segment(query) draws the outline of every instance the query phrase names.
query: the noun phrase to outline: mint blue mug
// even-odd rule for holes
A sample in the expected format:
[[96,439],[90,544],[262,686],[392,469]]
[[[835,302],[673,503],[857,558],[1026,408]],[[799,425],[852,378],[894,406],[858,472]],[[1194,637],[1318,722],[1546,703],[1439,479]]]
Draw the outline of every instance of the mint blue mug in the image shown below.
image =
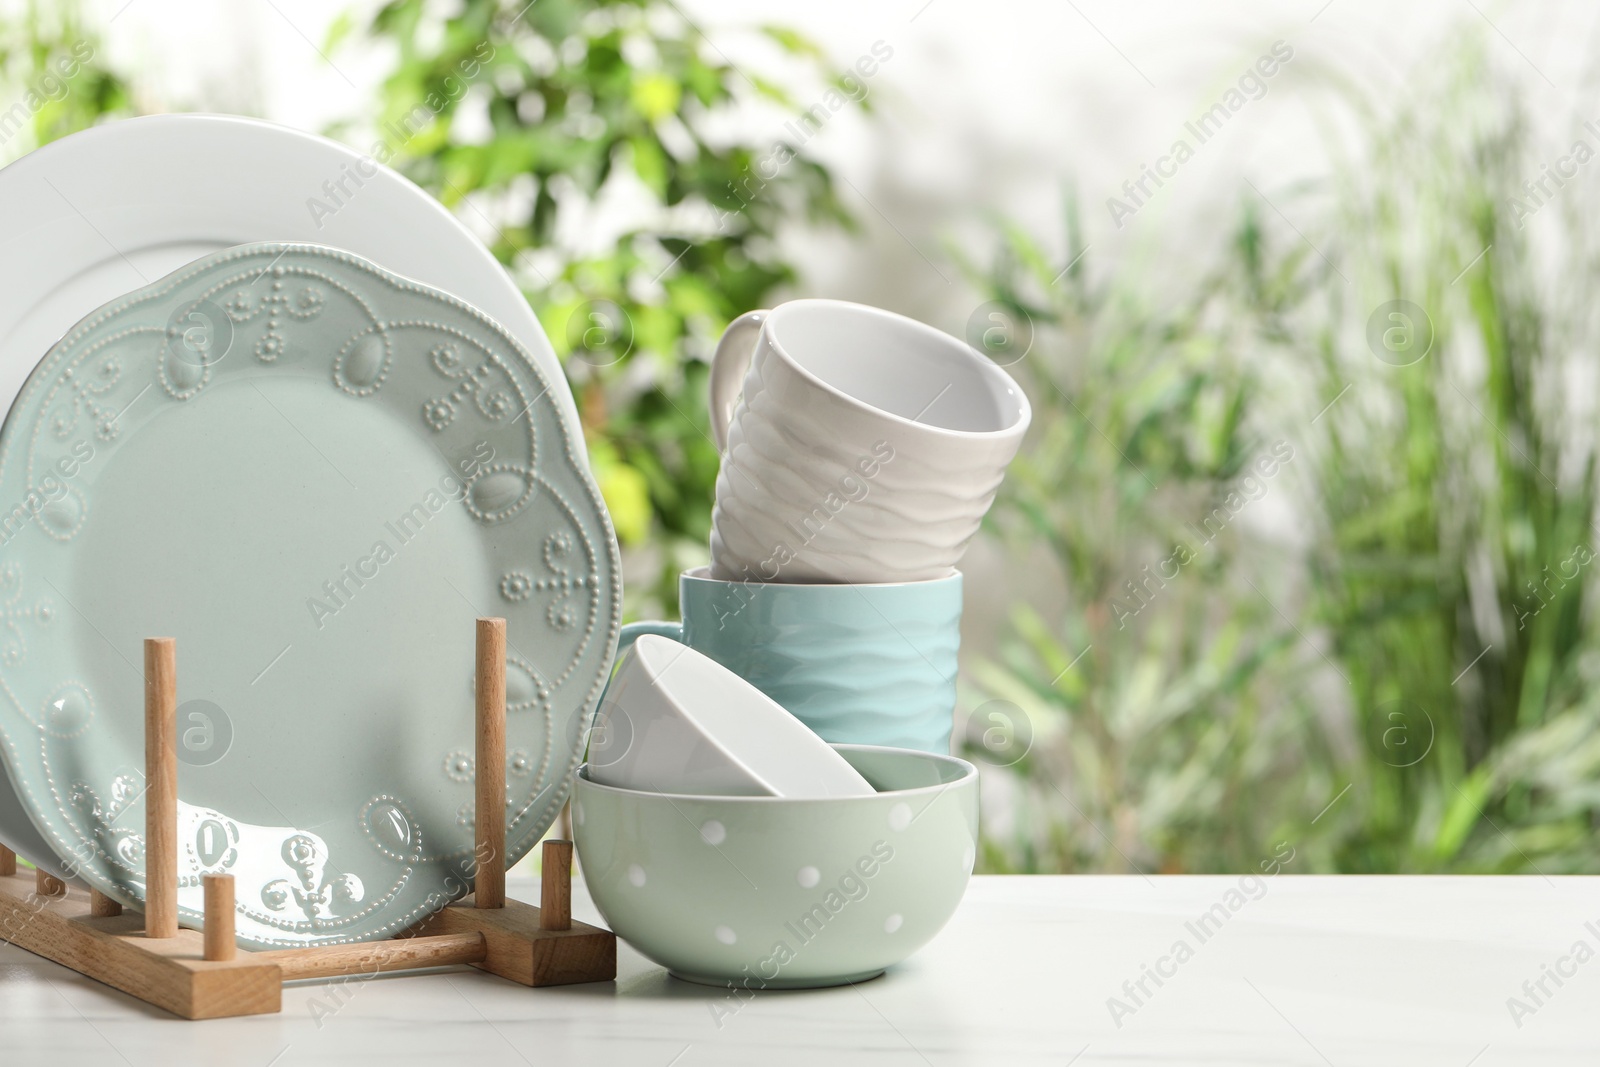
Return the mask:
[[815,584],[726,581],[712,578],[704,567],[680,575],[681,622],[642,622],[625,625],[620,634],[619,657],[642,634],[658,634],[678,640],[717,661],[756,686],[831,743],[879,745],[948,755],[954,712],[963,579],[958,571],[934,580],[881,584]]

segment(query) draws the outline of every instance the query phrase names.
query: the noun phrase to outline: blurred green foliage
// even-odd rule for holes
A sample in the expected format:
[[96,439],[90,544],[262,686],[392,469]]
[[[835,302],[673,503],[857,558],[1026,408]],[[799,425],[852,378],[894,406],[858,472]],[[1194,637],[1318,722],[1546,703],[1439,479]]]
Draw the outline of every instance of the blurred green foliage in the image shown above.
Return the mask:
[[[1303,228],[1293,231],[1253,193],[1194,274],[1173,281],[1163,249],[1107,269],[1088,253],[1071,198],[1058,260],[1030,235],[1002,224],[988,261],[954,254],[1001,322],[1029,324],[1030,350],[1010,368],[1033,399],[1035,423],[985,529],[1003,551],[1013,609],[994,655],[966,666],[964,751],[986,762],[984,870],[1243,871],[1294,850],[1290,871],[1594,871],[1600,868],[1600,664],[1595,633],[1596,377],[1600,229],[1582,212],[1600,184],[1531,198],[1523,181],[1542,172],[1520,94],[1472,41],[1421,70],[1412,107],[1348,96],[1367,129],[1329,184],[1280,192]],[[786,29],[765,30],[773,62],[798,90],[736,66],[666,0],[392,1],[366,20],[338,19],[329,47],[376,50],[391,65],[370,113],[336,131],[429,188],[483,234],[526,291],[569,372],[602,488],[652,611],[674,610],[676,570],[703,559],[718,458],[707,435],[704,361],[725,323],[797,279],[784,250],[789,226],[851,227],[826,169],[805,156],[803,120],[774,141],[736,133],[753,107],[797,120],[796,95],[840,87],[817,47]],[[133,78],[111,68],[74,2],[32,2],[0,23],[0,156],[7,157],[136,107]],[[1019,759],[995,759],[993,722],[1032,739]],[[619,209],[631,223],[600,233],[592,220]]]
[[[779,83],[733,65],[674,4],[655,0],[509,0],[469,0],[455,5],[394,0],[379,10],[366,31],[397,50],[395,68],[384,81],[376,127],[396,166],[491,236],[491,247],[519,278],[569,373],[599,481],[625,548],[650,551],[644,587],[660,610],[675,611],[677,571],[704,560],[718,456],[708,434],[705,360],[728,320],[769,303],[775,290],[796,277],[777,237],[788,222],[849,224],[826,170],[803,153],[804,121],[787,127],[776,141],[727,134],[730,118],[753,103],[777,107],[793,118],[805,109]],[[835,81],[815,46],[790,30],[770,29],[764,34],[774,54],[800,68],[799,79],[821,93]],[[597,201],[624,202],[634,223],[615,234],[593,232],[589,220]],[[334,43],[353,27],[341,22]]]
[[1034,426],[990,517],[1014,572],[1029,575],[1012,615],[1012,634],[999,660],[977,664],[966,750],[982,764],[1017,756],[1009,739],[997,754],[984,748],[992,725],[1015,720],[1033,740],[1014,765],[987,768],[994,802],[986,804],[985,868],[998,871],[1254,870],[1275,841],[1295,838],[1289,798],[1327,787],[1327,773],[1299,749],[1306,709],[1285,690],[1282,664],[1295,635],[1251,584],[1272,586],[1270,559],[1242,528],[1241,518],[1270,493],[1281,493],[1286,467],[1304,461],[1290,442],[1263,435],[1246,419],[1259,383],[1241,356],[1259,345],[1239,264],[1228,262],[1184,293],[1153,302],[1120,276],[1098,282],[1069,199],[1063,269],[1026,234],[1007,227],[994,263],[965,268],[1006,320],[1036,333],[1030,353],[1011,367],[1034,404]]
[[29,0],[20,13],[12,16],[0,15],[0,109],[0,161],[10,161],[43,144],[90,126],[103,117],[128,114],[134,110],[128,83],[108,66],[99,33],[83,17],[77,0]]
[[[1600,232],[1582,210],[1596,185],[1529,194],[1523,180],[1544,173],[1515,80],[1502,77],[1472,38],[1420,73],[1411,107],[1352,98],[1367,131],[1327,186],[1302,189],[1287,211],[1322,223],[1294,231],[1253,192],[1211,272],[1183,288],[1161,287],[1159,263],[1133,262],[1100,286],[1090,285],[1088,256],[1063,273],[1024,235],[1007,232],[993,261],[968,270],[1013,318],[1042,330],[1018,372],[1035,400],[1038,424],[993,512],[1013,566],[1030,574],[998,661],[978,665],[966,751],[995,763],[987,724],[1016,719],[1036,740],[1016,765],[989,769],[990,806],[1013,817],[988,829],[986,862],[995,870],[1252,870],[1287,842],[1297,871],[1558,873],[1600,870],[1600,707],[1594,593],[1596,315],[1588,295],[1600,277]],[[1258,498],[1260,444],[1283,440],[1294,452],[1259,496],[1280,499],[1300,539],[1259,535],[1202,518]],[[1044,574],[1063,590],[1048,617],[1029,601]],[[1203,542],[1195,564],[1172,567],[1176,547]],[[1067,260],[1083,245],[1069,226]]]
[[[1596,227],[1582,208],[1595,186],[1528,194],[1523,181],[1542,174],[1539,146],[1515,80],[1502,75],[1476,37],[1432,70],[1416,103],[1378,122],[1359,164],[1345,168],[1339,206],[1327,229],[1342,236],[1344,274],[1307,285],[1307,315],[1284,323],[1287,354],[1312,375],[1319,397],[1351,389],[1316,427],[1321,525],[1310,563],[1317,609],[1353,691],[1356,721],[1373,757],[1351,773],[1362,784],[1356,803],[1330,817],[1331,864],[1341,870],[1595,871],[1600,863],[1593,840],[1600,809],[1600,705],[1594,698],[1596,448],[1591,384],[1597,369],[1589,294],[1600,277]],[[1546,212],[1536,227],[1524,224],[1533,207]]]

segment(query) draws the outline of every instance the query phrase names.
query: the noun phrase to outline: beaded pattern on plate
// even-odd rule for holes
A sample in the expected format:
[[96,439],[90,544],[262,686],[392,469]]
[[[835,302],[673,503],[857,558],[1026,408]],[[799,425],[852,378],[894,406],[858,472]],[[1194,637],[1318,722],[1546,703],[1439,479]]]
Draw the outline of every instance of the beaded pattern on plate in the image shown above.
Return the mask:
[[12,561],[0,566],[0,662],[7,666],[15,666],[25,660],[27,645],[20,622],[37,623],[41,628],[48,627],[55,618],[55,606],[49,598],[24,603],[21,568]]
[[[552,631],[567,632],[588,619],[564,668],[553,682],[519,655],[507,663],[524,677],[515,710],[541,710],[544,752],[536,765],[525,747],[508,757],[508,773],[531,784],[521,796],[508,791],[508,832],[529,820],[547,824],[566,798],[566,781],[580,754],[571,750],[564,770],[544,785],[553,757],[552,698],[585,661],[592,644],[614,641],[621,593],[615,547],[597,491],[584,473],[587,514],[600,516],[600,544],[558,487],[538,475],[535,419],[526,415],[548,391],[538,368],[509,341],[508,356],[484,348],[471,335],[437,319],[384,319],[364,298],[334,277],[296,260],[336,260],[396,292],[423,296],[488,325],[478,312],[446,296],[384,274],[354,257],[312,246],[252,246],[214,256],[85,320],[47,356],[19,400],[39,412],[26,446],[27,485],[37,485],[34,473],[57,457],[44,455],[47,426],[61,442],[87,417],[99,441],[118,439],[122,415],[144,395],[149,385],[114,398],[127,381],[123,346],[155,343],[154,382],[172,401],[190,401],[214,379],[212,362],[179,366],[170,330],[146,325],[86,340],[109,319],[232,262],[247,268],[204,290],[204,300],[232,291],[223,308],[235,326],[265,318],[265,329],[252,347],[258,365],[282,365],[294,348],[291,326],[323,316],[333,291],[359,304],[370,325],[350,338],[334,357],[333,384],[348,395],[367,398],[381,391],[394,366],[400,332],[415,329],[448,335],[432,367],[456,384],[421,411],[426,427],[440,433],[468,405],[491,424],[525,419],[526,462],[502,461],[481,469],[469,484],[464,507],[481,524],[511,520],[543,491],[573,527],[547,537],[544,560],[555,577],[538,580],[539,590],[557,594],[543,614]],[[458,855],[423,856],[421,826],[401,799],[383,794],[368,801],[358,817],[363,834],[378,853],[403,866],[383,892],[373,896],[354,873],[333,868],[325,841],[307,831],[279,830],[283,874],[261,885],[258,905],[241,893],[240,916],[296,936],[253,936],[261,945],[333,944],[395,931],[441,901],[436,890],[423,906],[385,917],[382,931],[339,932],[374,915],[403,893],[419,865]],[[119,773],[109,782],[106,806],[90,783],[76,780],[65,792],[47,772],[41,784],[58,814],[45,835],[62,855],[78,855],[90,880],[119,900],[138,906],[129,890],[142,884],[143,838],[138,831],[112,825],[138,795],[131,776]],[[180,885],[197,888],[204,872],[234,868],[243,847],[274,828],[244,826],[221,813],[180,804],[180,827],[187,864]],[[48,623],[55,611],[46,600],[23,606],[19,571],[0,577],[0,661],[25,655],[18,622]],[[38,734],[40,765],[50,763],[50,739],[81,734],[93,713],[93,700],[82,683],[63,683],[52,696],[58,720]],[[32,516],[53,540],[69,541],[83,525],[88,505],[74,487]],[[571,468],[583,472],[572,436],[558,415],[554,422]],[[273,279],[270,291],[257,299],[239,286],[266,273]],[[597,670],[586,694],[567,698],[590,708],[605,680]],[[0,478],[9,453],[24,442],[20,433],[0,442]],[[0,676],[0,692],[18,709],[24,705],[5,676]],[[596,632],[606,596],[610,603],[609,633]],[[13,755],[19,750],[0,717],[0,739]],[[18,781],[17,788],[33,806],[31,782]],[[600,555],[606,555],[610,581],[601,581]],[[199,917],[193,908],[179,907],[186,920]],[[52,723],[48,706],[40,723]],[[253,266],[271,256],[266,270]],[[587,613],[577,604],[587,594]]]

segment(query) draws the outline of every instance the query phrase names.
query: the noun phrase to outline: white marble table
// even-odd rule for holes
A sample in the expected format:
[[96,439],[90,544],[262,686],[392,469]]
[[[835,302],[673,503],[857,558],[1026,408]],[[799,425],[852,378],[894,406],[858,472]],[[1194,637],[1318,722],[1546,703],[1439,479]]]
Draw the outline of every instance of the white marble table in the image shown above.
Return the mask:
[[[181,1022],[6,944],[0,946],[0,1065],[241,1065],[466,1063],[488,1065],[702,1065],[859,1064],[1273,1064],[1473,1067],[1600,1062],[1600,878],[1295,877],[1286,874],[1256,884],[1229,877],[981,877],[944,933],[905,965],[860,988],[760,995],[730,1014],[724,994],[673,980],[624,945],[616,984],[530,991],[465,968],[339,985],[304,983],[286,989],[282,1015],[198,1023]],[[512,880],[511,895],[538,900],[534,884]],[[587,898],[574,902],[579,918],[596,918]],[[1530,1009],[1512,1014],[1512,996]],[[1165,972],[1158,986],[1145,966]]]

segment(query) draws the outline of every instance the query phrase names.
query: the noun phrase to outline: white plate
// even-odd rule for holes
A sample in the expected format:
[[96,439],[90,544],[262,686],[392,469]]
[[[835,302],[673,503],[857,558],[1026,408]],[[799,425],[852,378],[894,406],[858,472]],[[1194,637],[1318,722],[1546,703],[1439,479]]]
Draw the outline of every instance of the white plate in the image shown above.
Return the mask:
[[[229,116],[166,115],[108,124],[47,145],[0,171],[0,407],[9,407],[28,374],[55,343],[84,316],[116,297],[149,284],[196,258],[225,248],[260,241],[309,242],[343,248],[398,274],[444,291],[482,310],[523,345],[552,387],[552,396],[572,435],[581,427],[558,360],[522,293],[487,249],[447,209],[407,179],[332,141],[259,121]],[[0,783],[0,840],[60,877],[67,875],[44,845],[5,781]],[[335,209],[313,211],[314,199]]]

